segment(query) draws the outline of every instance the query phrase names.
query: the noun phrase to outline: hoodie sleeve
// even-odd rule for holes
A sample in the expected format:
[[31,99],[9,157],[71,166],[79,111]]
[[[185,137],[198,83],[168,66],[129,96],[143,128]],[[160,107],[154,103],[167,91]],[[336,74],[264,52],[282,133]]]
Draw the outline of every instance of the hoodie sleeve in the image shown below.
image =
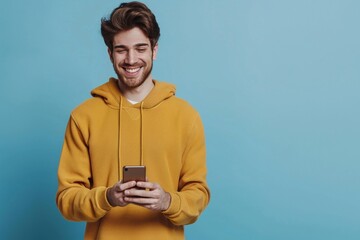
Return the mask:
[[66,129],[65,137],[58,170],[58,189],[56,197],[57,206],[64,217],[69,220],[78,221],[87,221],[89,222],[96,221],[105,215],[111,208],[111,207],[106,198],[106,187],[100,187],[92,188],[91,183],[91,176],[90,161],[87,143],[82,134],[73,116],[71,116]]
[[194,223],[210,201],[210,192],[206,182],[206,175],[207,171],[206,166],[206,160],[205,139],[203,127],[201,120],[198,114],[197,114],[190,132],[189,133],[186,148],[183,157],[183,165],[179,182],[179,191],[175,192],[170,192],[171,198],[171,202],[169,208],[162,213],[174,224],[177,225],[184,225]]

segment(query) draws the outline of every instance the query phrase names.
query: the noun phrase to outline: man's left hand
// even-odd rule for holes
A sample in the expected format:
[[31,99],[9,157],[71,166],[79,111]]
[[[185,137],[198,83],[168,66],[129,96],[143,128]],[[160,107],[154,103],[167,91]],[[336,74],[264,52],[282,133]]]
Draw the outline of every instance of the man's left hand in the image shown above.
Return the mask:
[[152,210],[159,211],[163,211],[167,210],[170,205],[171,199],[170,194],[164,191],[159,184],[155,183],[147,182],[137,182],[136,188],[132,188],[125,191],[125,195],[124,199],[126,202],[136,204]]

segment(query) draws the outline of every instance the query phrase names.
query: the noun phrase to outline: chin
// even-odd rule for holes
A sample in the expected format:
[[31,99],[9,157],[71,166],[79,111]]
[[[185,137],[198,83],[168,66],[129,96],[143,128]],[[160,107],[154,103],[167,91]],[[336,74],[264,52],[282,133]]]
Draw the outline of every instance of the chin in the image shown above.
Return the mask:
[[129,89],[134,89],[142,85],[145,81],[143,80],[137,80],[133,81],[125,80],[123,79],[125,78],[119,77],[121,84],[125,87]]

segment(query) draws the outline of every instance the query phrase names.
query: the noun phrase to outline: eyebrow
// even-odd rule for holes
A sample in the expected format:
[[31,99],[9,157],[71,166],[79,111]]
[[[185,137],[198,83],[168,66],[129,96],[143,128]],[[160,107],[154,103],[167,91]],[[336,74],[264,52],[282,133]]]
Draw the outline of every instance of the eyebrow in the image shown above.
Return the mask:
[[[150,45],[147,43],[137,43],[139,44],[136,44],[133,46],[137,48],[138,47],[147,47]],[[129,47],[125,45],[117,45],[113,47],[115,48],[113,49],[122,48],[126,49]]]

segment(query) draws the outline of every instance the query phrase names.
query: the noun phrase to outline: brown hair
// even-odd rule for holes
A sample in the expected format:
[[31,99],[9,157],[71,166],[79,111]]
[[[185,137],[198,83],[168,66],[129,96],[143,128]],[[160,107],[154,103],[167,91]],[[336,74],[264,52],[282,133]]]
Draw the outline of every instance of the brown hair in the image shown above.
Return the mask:
[[101,20],[101,33],[108,48],[112,51],[113,45],[113,39],[116,34],[122,31],[130,30],[135,27],[137,27],[141,29],[145,35],[149,38],[152,49],[156,44],[160,36],[160,29],[154,15],[151,11],[145,4],[138,2],[134,1],[134,2],[125,3],[121,3],[119,7],[115,8],[110,15],[109,19],[103,18]]

